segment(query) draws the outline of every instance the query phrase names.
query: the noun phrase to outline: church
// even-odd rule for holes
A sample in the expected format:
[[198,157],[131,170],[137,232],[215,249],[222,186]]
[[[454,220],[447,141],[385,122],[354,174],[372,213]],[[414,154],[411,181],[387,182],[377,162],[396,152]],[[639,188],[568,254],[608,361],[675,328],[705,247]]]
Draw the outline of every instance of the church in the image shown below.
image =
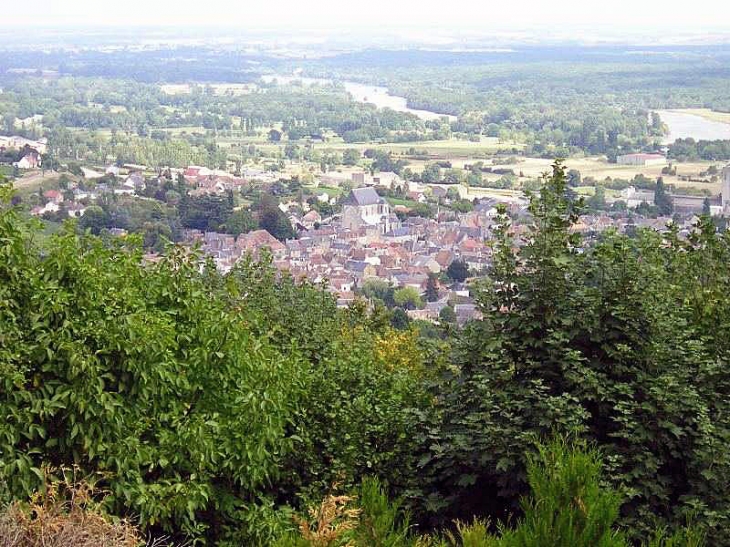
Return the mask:
[[343,204],[342,222],[343,228],[355,231],[363,229],[376,229],[379,234],[385,234],[391,230],[391,216],[389,204],[371,187],[353,189]]

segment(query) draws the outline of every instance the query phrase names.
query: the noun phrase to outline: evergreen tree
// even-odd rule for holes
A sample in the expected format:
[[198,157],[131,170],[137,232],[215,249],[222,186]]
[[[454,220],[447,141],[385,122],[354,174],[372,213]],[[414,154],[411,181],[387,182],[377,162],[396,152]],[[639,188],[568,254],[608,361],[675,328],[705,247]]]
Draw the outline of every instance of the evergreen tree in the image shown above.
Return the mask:
[[657,180],[654,198],[654,203],[662,216],[670,216],[674,210],[673,200],[667,191],[662,177],[659,177]]
[[437,275],[430,273],[428,277],[425,294],[427,302],[432,302],[437,301],[439,296]]

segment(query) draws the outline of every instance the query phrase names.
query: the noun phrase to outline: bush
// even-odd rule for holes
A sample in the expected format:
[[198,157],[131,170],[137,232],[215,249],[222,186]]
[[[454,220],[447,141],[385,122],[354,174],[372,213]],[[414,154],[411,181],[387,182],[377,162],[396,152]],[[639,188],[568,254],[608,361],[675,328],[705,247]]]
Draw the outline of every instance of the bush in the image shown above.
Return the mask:
[[94,489],[86,483],[70,484],[66,482],[56,482],[48,485],[44,492],[34,494],[29,503],[15,502],[0,512],[0,547],[138,547],[144,543],[138,530],[126,520],[113,520],[100,512],[93,500]]

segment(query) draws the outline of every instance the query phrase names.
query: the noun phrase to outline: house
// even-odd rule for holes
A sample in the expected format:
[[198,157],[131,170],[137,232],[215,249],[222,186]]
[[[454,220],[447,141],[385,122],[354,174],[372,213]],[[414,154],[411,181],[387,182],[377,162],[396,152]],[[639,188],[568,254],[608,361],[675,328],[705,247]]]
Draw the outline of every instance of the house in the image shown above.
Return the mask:
[[389,189],[394,189],[404,186],[404,181],[400,176],[393,172],[381,172],[372,177],[373,185]]
[[14,165],[20,169],[34,169],[40,167],[41,161],[40,154],[35,150],[30,150],[18,161]]
[[457,317],[457,321],[459,325],[464,325],[467,321],[481,318],[481,313],[478,309],[475,303],[466,303],[464,304],[457,304],[454,306],[454,310]]
[[436,274],[440,273],[442,268],[440,264],[434,257],[430,256],[418,256],[414,258],[412,265],[416,268],[425,269],[432,273]]
[[56,204],[61,204],[64,200],[63,194],[57,190],[48,190],[43,193],[43,197],[49,202]]
[[301,222],[307,229],[311,229],[320,224],[322,220],[321,215],[315,210],[311,210],[301,218]]
[[73,203],[68,205],[66,210],[69,217],[76,218],[83,216],[86,210],[85,206],[79,203]]
[[361,229],[376,228],[381,235],[391,230],[390,209],[389,204],[370,187],[352,189],[349,195],[343,203],[342,224],[345,229],[356,231]]
[[48,201],[44,206],[40,207],[41,206],[34,207],[31,211],[31,215],[36,216],[41,216],[46,213],[53,213],[58,212],[60,208],[59,204],[52,201]]
[[262,248],[268,248],[275,258],[282,258],[286,252],[286,246],[273,237],[267,230],[257,230],[239,236],[235,244],[238,249],[244,254],[248,253],[256,257]]
[[639,153],[637,154],[630,154],[620,155],[616,157],[617,164],[622,165],[642,166],[661,165],[666,165],[667,161],[666,157],[660,154],[653,154]]
[[654,192],[642,190],[637,190],[635,187],[631,186],[621,191],[621,197],[620,199],[626,202],[628,208],[636,208],[642,203],[646,203],[652,205],[654,204]]
[[144,191],[146,185],[144,177],[140,172],[134,172],[127,176],[123,183],[123,187],[139,192]]

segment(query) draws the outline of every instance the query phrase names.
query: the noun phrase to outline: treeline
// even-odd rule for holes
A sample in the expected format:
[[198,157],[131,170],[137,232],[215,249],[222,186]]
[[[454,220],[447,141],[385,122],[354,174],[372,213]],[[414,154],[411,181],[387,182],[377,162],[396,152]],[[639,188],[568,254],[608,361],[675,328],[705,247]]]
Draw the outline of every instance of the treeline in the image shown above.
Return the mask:
[[[559,163],[530,204],[531,225],[517,240],[504,210],[498,218],[492,270],[476,291],[483,318],[447,337],[427,337],[415,329],[393,330],[389,310],[360,303],[342,311],[321,287],[295,281],[263,262],[243,261],[224,277],[194,253],[172,247],[160,261],[146,264],[134,238],[109,242],[67,231],[38,249],[34,233],[8,204],[0,209],[0,414],[0,497],[21,500],[43,485],[45,469],[76,465],[78,474],[96,479],[109,494],[104,506],[115,515],[136,515],[144,531],[219,544],[268,545],[303,533],[292,518],[327,497],[334,485],[344,494],[364,488],[363,477],[378,477],[391,499],[400,499],[422,534],[438,535],[455,520],[491,519],[475,545],[513,545],[493,542],[497,523],[530,518],[529,493],[540,497],[539,474],[531,464],[544,438],[568,436],[600,451],[604,474],[601,488],[610,488],[600,529],[635,544],[653,537],[657,529],[680,530],[690,517],[711,545],[730,546],[730,454],[730,380],[727,369],[730,346],[729,238],[704,217],[686,238],[674,227],[664,234],[639,230],[631,237],[609,232],[589,246],[572,228],[582,204],[569,198],[566,172]],[[594,478],[591,487],[551,508],[580,516],[597,498],[595,467],[583,465],[575,480]],[[621,545],[589,541],[564,545]]]
[[[202,127],[215,132],[236,129],[255,134],[256,129],[281,123],[293,141],[311,135],[321,135],[324,129],[333,130],[347,141],[402,140],[405,134],[417,139],[435,136],[438,127],[429,129],[423,121],[412,115],[354,102],[342,87],[331,85],[275,85],[253,84],[249,93],[218,93],[213,86],[190,84],[189,93],[165,93],[160,86],[122,79],[76,78],[42,79],[31,75],[8,83],[0,99],[0,113],[3,131],[14,131],[13,120],[43,115],[42,126],[46,128],[72,127],[90,130],[107,129],[148,138],[156,130],[185,127]],[[164,138],[163,132],[156,137]]]
[[[413,52],[385,52],[381,61],[381,53],[354,60],[347,56],[309,63],[311,72],[387,86],[392,94],[406,97],[410,107],[457,115],[460,119],[451,125],[452,131],[475,135],[484,135],[528,144],[527,153],[563,158],[576,151],[608,155],[611,159],[621,150],[651,149],[660,142],[666,129],[658,118],[649,114],[655,109],[706,106],[723,111],[728,105],[723,83],[727,70],[723,56],[709,51],[707,60],[689,63],[686,58],[669,59],[665,56],[628,59],[616,52],[604,57],[589,49],[576,48],[573,52],[559,52],[560,61],[537,54],[528,62],[524,56],[532,57],[533,52],[506,52],[498,54],[446,54],[453,60],[446,63],[439,53],[416,55],[417,61],[413,61]],[[348,66],[349,61],[357,63],[355,68]],[[452,59],[469,59],[468,63]]]
[[[278,208],[278,199],[265,192],[257,192],[252,195],[254,202],[247,208],[235,208],[236,198],[232,190],[222,194],[191,195],[182,175],[176,181],[163,176],[147,180],[144,190],[140,190],[140,196],[134,197],[114,194],[113,189],[117,183],[112,175],[102,179],[106,185],[111,178],[113,187],[102,193],[95,203],[89,205],[78,221],[77,226],[80,234],[88,230],[94,235],[108,239],[113,230],[120,230],[139,235],[144,249],[162,253],[168,244],[181,241],[184,229],[223,232],[235,236],[262,228],[281,241],[297,237],[287,215]],[[44,219],[61,222],[67,218],[66,208],[62,203],[58,212],[45,214]]]
[[717,160],[726,161],[730,160],[730,140],[702,140],[696,141],[691,137],[686,139],[677,139],[674,143],[669,146],[668,157],[680,161]]

